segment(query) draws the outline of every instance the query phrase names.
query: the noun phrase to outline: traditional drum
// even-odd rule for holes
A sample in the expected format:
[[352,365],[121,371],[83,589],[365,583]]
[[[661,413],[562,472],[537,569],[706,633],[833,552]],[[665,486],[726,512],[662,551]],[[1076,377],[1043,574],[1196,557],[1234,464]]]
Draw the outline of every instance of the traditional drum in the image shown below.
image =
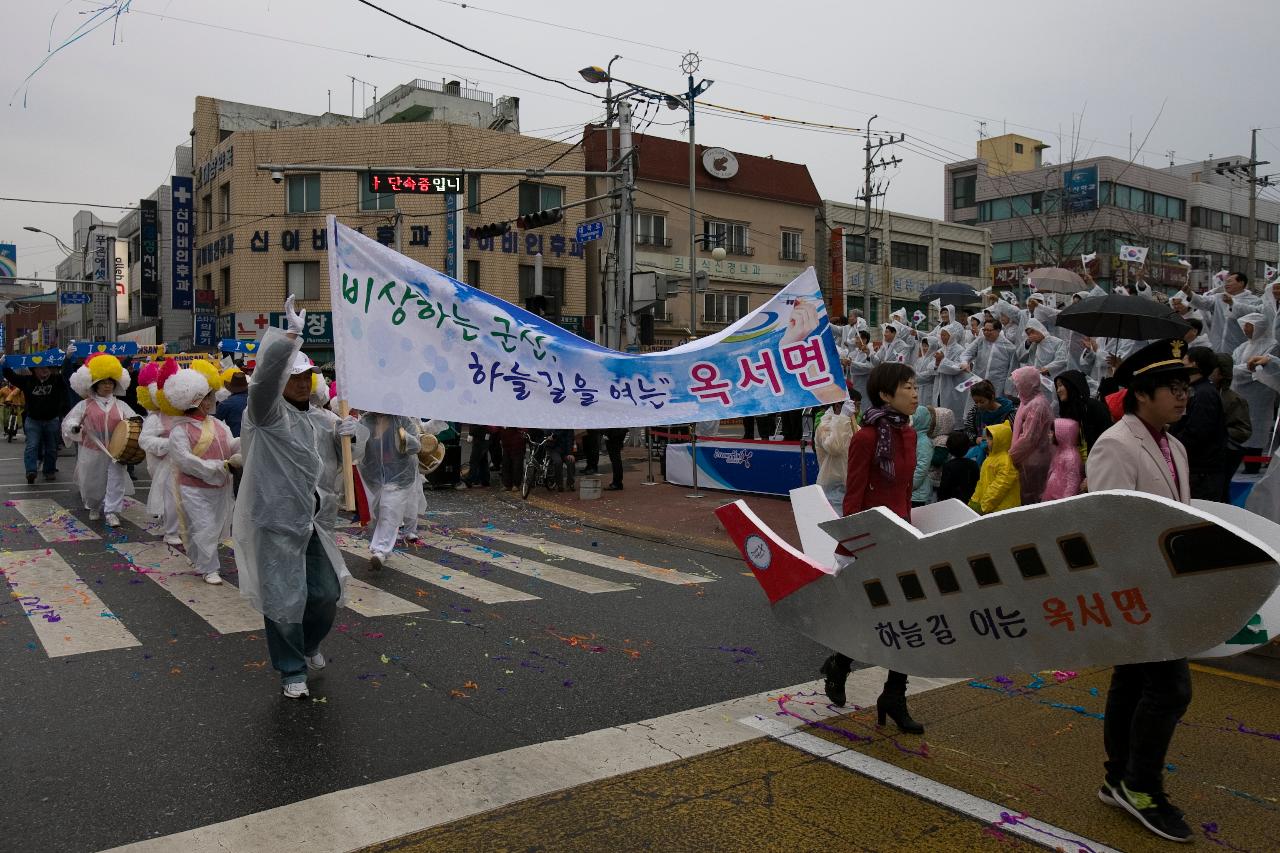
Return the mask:
[[434,435],[425,434],[421,436],[421,447],[418,452],[419,468],[423,476],[429,476],[443,461],[445,454],[445,448]]
[[109,442],[108,451],[111,456],[116,462],[126,465],[133,465],[142,462],[145,458],[145,452],[139,445],[138,441],[142,428],[143,420],[140,416],[122,421],[114,428]]

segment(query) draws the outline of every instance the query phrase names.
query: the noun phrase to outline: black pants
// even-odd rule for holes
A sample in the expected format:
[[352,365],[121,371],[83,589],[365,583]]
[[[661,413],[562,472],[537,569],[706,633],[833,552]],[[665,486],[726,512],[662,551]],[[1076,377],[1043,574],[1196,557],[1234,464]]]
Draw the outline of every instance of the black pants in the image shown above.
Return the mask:
[[[887,694],[904,694],[908,683],[908,677],[905,673],[889,670],[882,691]],[[847,672],[851,667],[852,659],[838,652],[835,653],[836,665]]]
[[1225,452],[1224,474],[1222,480],[1222,490],[1221,497],[1214,499],[1223,502],[1230,502],[1230,485],[1245,453],[1244,449],[1229,446]]
[[1115,666],[1107,698],[1104,723],[1104,744],[1107,755],[1105,770],[1107,780],[1112,783],[1123,782],[1135,791],[1149,794],[1162,791],[1162,775],[1167,751],[1177,725],[1189,705],[1191,698],[1190,670],[1186,658],[1168,661]]
[[470,467],[465,481],[468,486],[490,486],[490,473],[488,457],[488,431],[471,431],[471,450],[469,463]]
[[582,455],[585,465],[585,473],[595,473],[598,467],[600,452],[600,436],[602,431],[593,429],[586,432],[582,441]]
[[[623,486],[623,472],[622,449],[628,430],[624,428],[614,428],[606,431],[606,445],[612,471],[612,484],[619,487]],[[588,459],[588,464],[595,467]]]
[[1196,499],[1219,501],[1224,490],[1223,477],[1221,467],[1207,470],[1192,470],[1189,474],[1189,481],[1188,485],[1190,497]]

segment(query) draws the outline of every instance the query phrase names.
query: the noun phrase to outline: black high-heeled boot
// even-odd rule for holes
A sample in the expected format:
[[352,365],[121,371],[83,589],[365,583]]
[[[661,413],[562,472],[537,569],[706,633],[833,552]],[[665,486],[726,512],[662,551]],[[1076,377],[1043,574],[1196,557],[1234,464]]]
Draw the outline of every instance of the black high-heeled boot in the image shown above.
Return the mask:
[[924,726],[913,719],[910,714],[904,693],[896,693],[882,692],[876,701],[878,725],[884,726],[886,716],[892,719],[902,733],[919,735],[924,733]]
[[824,690],[831,703],[837,706],[844,706],[846,702],[845,684],[851,669],[851,659],[836,652],[824,661],[819,673],[825,677]]

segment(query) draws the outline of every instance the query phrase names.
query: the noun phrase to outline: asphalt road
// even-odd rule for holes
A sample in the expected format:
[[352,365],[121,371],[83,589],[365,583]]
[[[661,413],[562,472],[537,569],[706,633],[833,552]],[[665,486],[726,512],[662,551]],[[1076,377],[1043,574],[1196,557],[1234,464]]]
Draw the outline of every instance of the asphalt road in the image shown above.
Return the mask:
[[[71,483],[73,459],[62,458],[58,483],[25,485],[19,443],[0,445],[0,563],[12,595],[44,576],[45,610],[29,597],[0,600],[0,720],[0,765],[5,771],[6,802],[0,812],[0,850],[90,851],[181,831],[363,784],[505,750],[659,716],[814,678],[824,650],[776,625],[755,582],[735,559],[582,528],[500,494],[430,492],[423,531],[441,537],[415,555],[438,564],[433,584],[405,573],[402,557],[376,575],[358,555],[347,554],[352,575],[394,598],[356,591],[366,610],[422,610],[370,616],[345,607],[323,648],[330,666],[311,682],[311,701],[283,700],[260,628],[219,633],[201,603],[179,587],[191,581],[178,554],[130,563],[129,550],[156,537],[128,520],[117,532],[89,520]],[[700,583],[667,583],[660,572],[628,573],[593,560],[550,553],[556,544],[698,576]],[[96,620],[137,643],[64,655],[78,632],[105,639]],[[499,586],[467,588],[491,603],[455,591],[462,572]],[[490,540],[499,531],[543,538],[549,545]],[[607,580],[607,591],[588,592],[562,585],[590,586]],[[36,526],[59,506],[72,515]],[[234,583],[234,563],[224,550],[224,576]],[[226,596],[218,612],[235,611],[236,596]]]

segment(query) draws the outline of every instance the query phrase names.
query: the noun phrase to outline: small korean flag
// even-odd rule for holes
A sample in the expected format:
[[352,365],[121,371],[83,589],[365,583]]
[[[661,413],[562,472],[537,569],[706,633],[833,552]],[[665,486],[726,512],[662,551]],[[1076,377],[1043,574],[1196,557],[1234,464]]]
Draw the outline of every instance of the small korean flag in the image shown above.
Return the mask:
[[919,325],[923,321],[926,319],[926,315],[922,312],[920,310],[916,310],[912,316],[913,321],[915,325]]
[[1120,249],[1120,259],[1125,262],[1144,263],[1148,252],[1147,248],[1126,245],[1122,245]]

